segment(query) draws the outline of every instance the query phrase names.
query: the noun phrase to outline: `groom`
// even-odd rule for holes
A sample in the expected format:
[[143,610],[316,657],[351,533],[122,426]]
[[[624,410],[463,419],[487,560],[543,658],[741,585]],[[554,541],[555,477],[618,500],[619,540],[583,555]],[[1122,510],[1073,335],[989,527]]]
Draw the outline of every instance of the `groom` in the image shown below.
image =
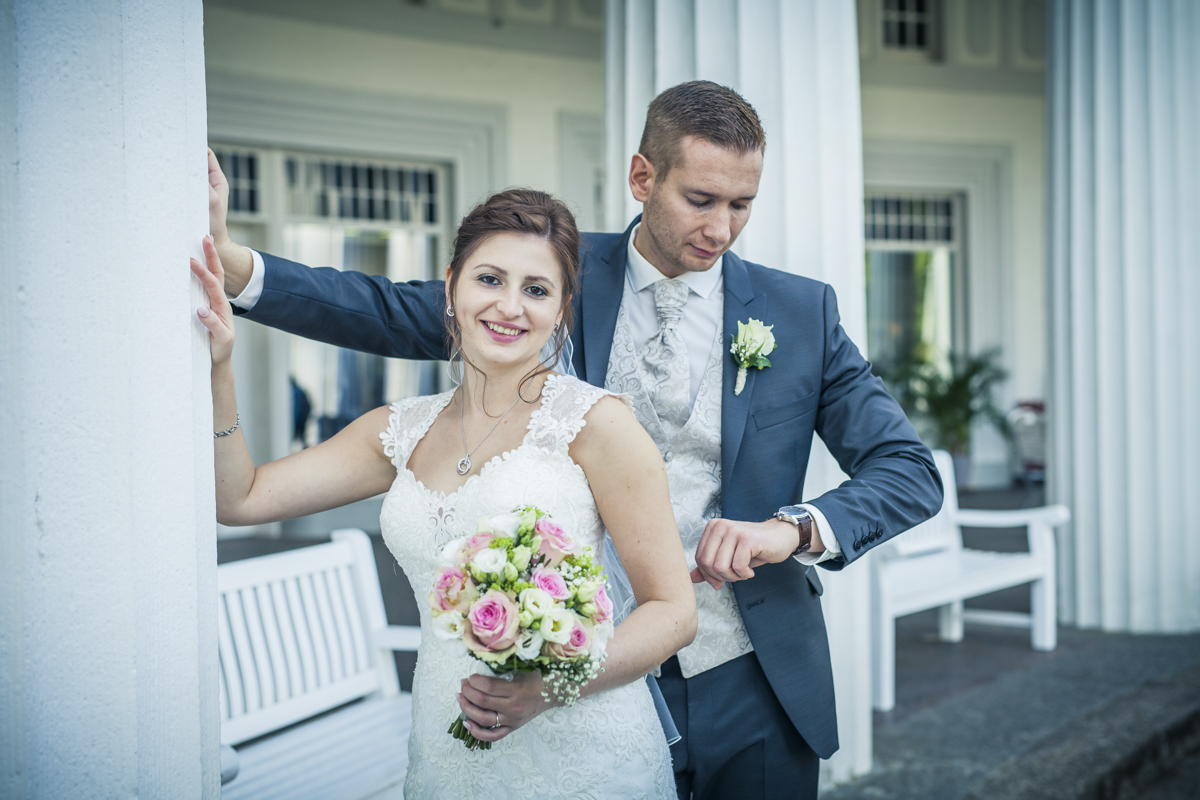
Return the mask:
[[[841,327],[833,290],[825,284],[744,261],[729,250],[749,218],[763,167],[765,136],[755,110],[733,90],[699,80],[667,89],[651,103],[639,151],[632,159],[628,185],[645,212],[622,234],[584,234],[582,291],[575,301],[574,366],[581,380],[633,395],[636,414],[663,452],[679,531],[694,568],[700,625],[695,641],[662,665],[658,682],[682,737],[671,749],[680,798],[816,797],[819,761],[838,749],[832,671],[814,564],[837,570],[937,511],[943,490],[930,453]],[[211,228],[226,269],[226,289],[250,319],[324,342],[400,358],[445,359],[443,283],[395,284],[359,273],[306,267],[240,247],[227,238],[223,197],[215,191]],[[819,435],[851,480],[798,506],[814,433]],[[751,318],[770,327],[776,344],[768,365],[748,368],[742,387],[730,345]],[[210,181],[219,189],[225,179],[214,169]]]

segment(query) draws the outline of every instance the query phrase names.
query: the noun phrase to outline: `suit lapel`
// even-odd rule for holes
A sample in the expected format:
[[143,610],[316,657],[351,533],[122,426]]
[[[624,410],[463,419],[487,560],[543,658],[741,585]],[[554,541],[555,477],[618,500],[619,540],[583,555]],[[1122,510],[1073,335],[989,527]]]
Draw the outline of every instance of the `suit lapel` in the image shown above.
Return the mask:
[[727,252],[723,267],[724,293],[723,328],[723,375],[721,427],[722,455],[722,489],[727,492],[730,485],[731,473],[739,452],[747,421],[757,370],[749,369],[743,391],[738,395],[734,394],[737,366],[729,348],[737,332],[737,323],[753,317],[766,321],[768,300],[766,293],[756,296],[744,263],[733,252]]
[[585,260],[580,301],[580,324],[576,326],[575,343],[575,366],[582,379],[595,386],[604,387],[625,279],[628,241],[633,229],[641,219],[639,214],[622,235],[607,251]]

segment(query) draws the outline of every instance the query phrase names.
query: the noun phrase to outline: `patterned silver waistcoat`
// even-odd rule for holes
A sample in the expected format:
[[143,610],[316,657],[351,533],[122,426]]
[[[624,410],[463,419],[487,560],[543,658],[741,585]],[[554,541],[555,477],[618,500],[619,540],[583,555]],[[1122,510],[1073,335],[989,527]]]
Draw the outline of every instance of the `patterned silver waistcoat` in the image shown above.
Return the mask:
[[[632,398],[635,415],[659,448],[665,463],[674,515],[691,570],[696,566],[695,553],[708,520],[720,516],[721,464],[721,422],[724,349],[720,328],[715,337],[698,393],[687,423],[673,434],[661,425],[645,388],[649,384],[644,374],[641,355],[630,334],[625,306],[622,302],[616,326],[605,387],[611,391],[627,394]],[[706,583],[694,584],[698,610],[698,630],[694,642],[677,653],[684,678],[701,673],[753,650],[729,583],[716,592]]]

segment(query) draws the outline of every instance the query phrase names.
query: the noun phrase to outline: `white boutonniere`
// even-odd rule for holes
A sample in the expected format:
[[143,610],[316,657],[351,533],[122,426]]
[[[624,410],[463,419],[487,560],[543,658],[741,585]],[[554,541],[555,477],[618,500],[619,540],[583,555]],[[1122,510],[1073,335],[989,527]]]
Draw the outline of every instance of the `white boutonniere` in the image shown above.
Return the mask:
[[751,318],[745,323],[738,321],[738,333],[731,346],[731,352],[739,366],[734,391],[735,396],[740,394],[744,388],[748,368],[764,369],[772,365],[766,357],[774,350],[776,345],[771,326],[764,325],[761,321]]

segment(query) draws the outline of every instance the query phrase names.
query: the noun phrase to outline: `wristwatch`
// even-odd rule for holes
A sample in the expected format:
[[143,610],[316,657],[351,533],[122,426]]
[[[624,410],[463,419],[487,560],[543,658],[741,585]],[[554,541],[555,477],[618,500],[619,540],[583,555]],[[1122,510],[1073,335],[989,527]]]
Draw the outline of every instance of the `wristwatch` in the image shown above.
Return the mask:
[[779,509],[775,514],[775,518],[793,523],[798,527],[800,535],[799,545],[792,554],[793,557],[808,552],[811,546],[813,518],[809,511],[799,506],[786,506]]

